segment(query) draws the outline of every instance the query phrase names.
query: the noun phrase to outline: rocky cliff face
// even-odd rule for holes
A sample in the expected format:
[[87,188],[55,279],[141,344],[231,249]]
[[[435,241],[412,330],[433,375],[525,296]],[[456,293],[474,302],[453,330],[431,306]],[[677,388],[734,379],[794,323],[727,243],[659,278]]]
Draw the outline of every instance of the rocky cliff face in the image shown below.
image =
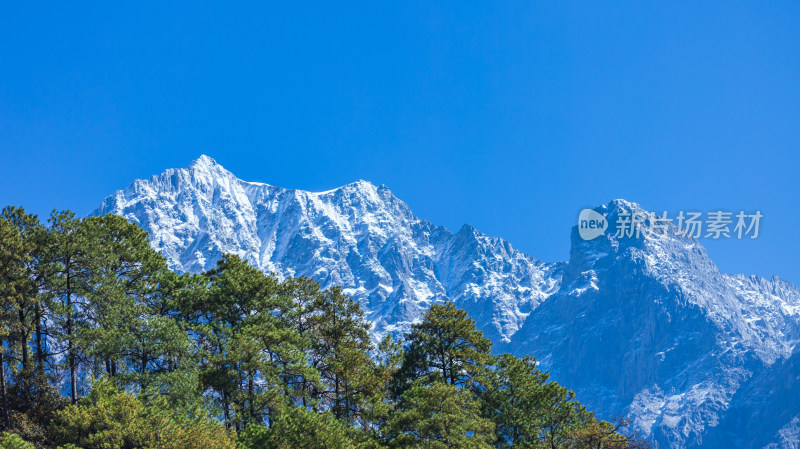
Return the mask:
[[[563,275],[561,288],[537,309],[505,347],[513,353],[537,355],[558,380],[576,390],[580,397],[604,416],[612,416],[624,411],[634,418],[635,428],[669,447],[690,447],[702,444],[705,434],[717,428],[740,387],[776,361],[790,356],[800,336],[800,292],[792,285],[777,278],[769,280],[758,277],[732,276],[721,274],[698,241],[679,235],[673,225],[664,233],[658,232],[647,222],[638,238],[617,238],[613,227],[602,237],[589,241],[582,240],[573,228],[571,256]],[[609,223],[616,223],[618,214],[644,212],[635,204],[617,200],[596,210],[607,215]]]
[[[570,261],[546,264],[516,250],[504,240],[487,236],[466,224],[457,234],[416,217],[388,188],[360,181],[326,192],[313,193],[242,181],[205,155],[185,169],[172,169],[146,180],[139,180],[106,199],[95,214],[118,213],[148,231],[154,247],[164,253],[173,269],[195,273],[212,267],[223,253],[235,253],[261,269],[282,276],[309,276],[325,286],[339,285],[360,301],[373,324],[373,336],[405,332],[433,302],[452,301],[469,313],[500,351],[535,355],[558,381],[576,390],[580,399],[606,418],[628,414],[637,430],[657,440],[662,447],[736,447],[798,447],[800,401],[794,401],[800,376],[796,354],[800,333],[800,290],[778,278],[721,274],[697,240],[678,235],[672,226],[663,234],[647,222],[637,238],[617,238],[613,226],[605,235],[585,242],[573,228]],[[617,200],[595,209],[614,224],[619,213],[643,212],[637,204]]]
[[508,242],[487,236],[467,225],[456,234],[419,218],[387,188],[360,181],[326,192],[308,192],[242,181],[205,155],[185,169],[172,169],[146,180],[139,180],[105,200],[95,214],[118,214],[139,225],[150,234],[152,245],[166,256],[172,268],[182,272],[198,272],[212,268],[223,253],[237,254],[264,271],[283,276],[308,276],[326,286],[339,285],[360,301],[374,325],[373,332],[377,339],[388,332],[403,333],[435,302],[453,301],[479,319],[482,330],[496,341],[506,341],[517,331],[531,311],[558,287],[561,264],[546,264],[513,249]]

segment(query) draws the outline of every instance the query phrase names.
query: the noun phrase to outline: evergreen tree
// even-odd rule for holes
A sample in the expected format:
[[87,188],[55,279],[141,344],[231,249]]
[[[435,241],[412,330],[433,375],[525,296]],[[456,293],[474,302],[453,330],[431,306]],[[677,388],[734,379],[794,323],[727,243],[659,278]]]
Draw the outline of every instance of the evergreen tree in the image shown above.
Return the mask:
[[232,435],[215,420],[208,418],[202,410],[176,413],[169,407],[164,396],[147,403],[130,394],[117,391],[110,383],[101,381],[94,384],[89,396],[57,413],[51,425],[51,436],[54,443],[77,448],[117,448],[121,449],[148,448],[181,449],[207,448],[212,449],[235,449],[236,445]]
[[13,322],[8,324],[13,330],[11,351],[16,354],[21,369],[27,376],[32,367],[29,345],[38,323],[38,312],[41,308],[38,287],[40,283],[38,265],[41,241],[44,231],[36,216],[27,214],[22,208],[6,207],[0,217],[6,229],[3,236],[3,249],[4,259],[2,277],[7,305],[14,310]]
[[593,415],[574,399],[574,393],[558,384],[548,381],[549,375],[537,369],[535,359],[529,356],[518,358],[508,354],[503,354],[496,359],[490,386],[485,393],[485,407],[495,424],[498,437],[495,446],[499,448],[569,448],[575,444],[577,436],[593,426],[599,425]]
[[303,400],[304,393],[301,386],[307,383],[316,384],[319,378],[315,370],[308,365],[304,349],[308,343],[290,323],[292,305],[286,295],[282,295],[275,279],[267,276],[237,257],[228,255],[219,261],[217,268],[207,273],[209,286],[204,299],[195,305],[199,313],[195,322],[204,352],[205,361],[202,376],[204,384],[216,392],[217,401],[226,422],[238,428],[250,422],[270,422],[276,408],[288,401]]
[[571,435],[568,447],[572,449],[627,449],[646,448],[650,446],[643,441],[639,441],[635,439],[630,439],[620,433],[620,430],[629,423],[624,420],[619,420],[614,424],[604,421],[593,421]]
[[318,306],[320,318],[312,350],[312,365],[320,372],[325,388],[317,392],[316,396],[323,401],[325,408],[331,410],[335,417],[352,423],[359,417],[363,399],[372,393],[377,386],[372,378],[373,362],[369,355],[372,348],[368,333],[369,326],[364,319],[363,314],[358,304],[351,298],[343,294],[340,288],[335,287],[323,293]]
[[26,441],[18,435],[13,433],[3,432],[0,436],[0,449],[35,449],[34,445]]
[[536,360],[530,357],[519,359],[508,354],[502,354],[495,362],[496,367],[490,387],[484,396],[486,400],[486,407],[495,422],[498,438],[496,448],[538,448],[544,429],[543,405],[546,399],[545,385],[548,375],[536,369]]
[[467,391],[439,381],[428,384],[417,383],[403,393],[399,406],[388,425],[390,438],[389,444],[393,447],[423,449],[448,449],[452,448],[475,449],[489,449],[494,439],[494,424],[481,415],[481,403]]
[[329,412],[314,412],[304,407],[287,407],[276,412],[272,425],[268,428],[263,426],[249,425],[239,438],[239,449],[352,449],[357,447],[357,441],[352,437],[353,429],[347,427],[346,423],[337,419]]
[[403,365],[399,373],[400,388],[407,386],[412,380],[423,379],[427,382],[441,381],[454,386],[463,387],[475,377],[490,360],[491,342],[476,329],[474,321],[468,317],[465,311],[457,308],[452,302],[441,305],[433,305],[425,314],[421,323],[412,326],[412,330],[407,338],[409,346]]
[[53,338],[58,345],[56,352],[63,357],[68,377],[68,388],[72,404],[77,403],[79,393],[78,389],[79,359],[82,355],[78,333],[80,314],[84,307],[83,299],[90,288],[87,269],[91,259],[94,248],[89,240],[83,221],[75,218],[74,213],[67,211],[53,211],[49,219],[50,227],[44,244],[42,261],[46,280],[45,292],[49,300],[48,308],[51,313],[50,319],[56,327]]
[[374,386],[371,394],[364,397],[361,407],[361,419],[358,424],[365,447],[371,445],[379,445],[387,439],[388,425],[395,411],[395,398],[393,393],[394,377],[402,364],[404,355],[401,342],[393,339],[391,335],[387,335],[379,344],[376,351],[372,354],[374,363],[373,370],[370,380]]
[[6,366],[8,340],[16,330],[15,317],[20,299],[24,294],[27,280],[23,269],[25,253],[21,237],[12,224],[5,220],[0,220],[0,394],[2,402],[2,429],[10,429],[8,397],[7,373]]
[[83,222],[93,252],[86,269],[90,288],[86,295],[79,324],[79,336],[89,366],[95,377],[105,374],[113,379],[121,387],[131,387],[142,393],[157,392],[170,395],[175,406],[190,404],[196,396],[197,383],[190,337],[173,309],[172,298],[181,287],[180,278],[167,269],[165,259],[151,248],[146,232],[118,216],[108,215],[100,217],[90,217]]
[[[41,306],[37,280],[39,248],[43,229],[35,216],[27,214],[22,208],[6,207],[0,215],[0,318],[0,395],[2,402],[2,424],[5,429],[10,426],[7,365],[16,377],[24,381],[37,375],[31,366],[29,344],[34,330],[38,329]],[[41,350],[40,343],[37,347],[37,355]],[[37,342],[41,342],[37,332]],[[11,363],[15,359],[18,363]]]
[[[44,321],[46,310],[41,291],[45,285],[41,263],[43,240],[46,236],[46,230],[39,222],[36,216],[28,214],[21,208],[6,207],[0,215],[0,305],[0,313],[4,316],[0,323],[0,333],[5,334],[5,342],[0,342],[0,362],[0,388],[2,399],[3,426],[13,425],[14,429],[27,439],[38,442],[43,441],[45,428],[55,410],[63,405],[62,395],[53,384],[54,377],[46,371],[45,362],[48,355],[46,347],[47,335]],[[32,355],[31,344],[34,350]]]

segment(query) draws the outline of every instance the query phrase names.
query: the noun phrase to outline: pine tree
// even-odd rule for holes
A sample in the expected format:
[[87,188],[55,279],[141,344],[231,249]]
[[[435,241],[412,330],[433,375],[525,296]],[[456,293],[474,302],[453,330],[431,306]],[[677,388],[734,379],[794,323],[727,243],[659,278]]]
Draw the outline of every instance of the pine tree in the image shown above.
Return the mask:
[[[14,207],[5,207],[0,215],[0,314],[2,318],[0,322],[0,396],[2,396],[2,424],[7,429],[10,424],[9,415],[8,380],[6,366],[15,367],[6,356],[7,351],[19,364],[19,369],[11,369],[23,384],[38,374],[31,368],[29,345],[33,331],[38,328],[40,303],[37,284],[38,257],[40,240],[43,230],[36,216],[27,214],[23,209]],[[22,390],[23,401],[29,402],[31,398]],[[42,348],[37,344],[37,355]]]
[[45,292],[49,300],[48,308],[51,312],[51,319],[57,328],[53,336],[55,341],[62,346],[56,350],[63,353],[68,374],[70,398],[72,403],[77,403],[79,393],[78,388],[79,358],[82,354],[79,342],[78,327],[84,297],[90,288],[87,274],[93,248],[89,240],[83,221],[75,218],[74,213],[67,211],[53,211],[49,219],[50,227],[44,244],[42,261],[46,280]]
[[496,448],[539,448],[544,430],[543,404],[546,400],[546,384],[548,375],[536,369],[536,360],[528,356],[520,359],[508,354],[497,357],[490,387],[484,395],[487,410],[495,423],[498,437]]
[[6,342],[15,330],[13,326],[18,302],[24,288],[24,271],[22,267],[24,263],[22,245],[22,240],[12,225],[6,220],[0,220],[0,394],[2,402],[2,429],[10,429],[6,364]]
[[208,418],[203,410],[181,411],[177,413],[167,404],[165,396],[145,402],[135,396],[116,390],[110,382],[99,381],[94,384],[88,397],[82,398],[78,404],[69,406],[57,413],[49,429],[52,441],[67,447],[129,448],[191,449],[198,448],[221,449],[233,449],[237,446],[231,435],[215,420]]
[[474,321],[468,317],[465,311],[457,308],[452,302],[442,305],[433,305],[425,314],[421,323],[413,325],[411,333],[407,337],[409,345],[403,365],[399,373],[401,388],[418,379],[424,379],[428,382],[441,381],[454,386],[463,387],[477,375],[490,359],[491,342],[476,329]]
[[[241,392],[244,383],[255,377],[255,369],[252,365],[253,359],[258,356],[256,347],[242,335],[242,327],[245,320],[253,313],[259,298],[270,295],[271,284],[263,275],[236,256],[226,255],[217,263],[217,267],[204,274],[208,285],[190,305],[194,314],[193,329],[197,333],[202,352],[203,365],[200,378],[205,388],[211,389],[215,394],[216,402],[222,413],[225,425],[238,427],[254,416],[246,417],[242,412],[247,411],[251,416],[256,414],[255,385],[248,389],[248,404],[242,403]],[[234,417],[235,408],[241,412]]]
[[341,288],[335,287],[324,292],[317,306],[320,318],[312,350],[312,365],[319,371],[325,386],[317,395],[333,413],[335,417],[352,423],[359,417],[362,400],[377,387],[371,378],[373,362],[369,355],[372,348],[368,333],[369,327],[358,304],[351,298],[343,294]]
[[[16,352],[19,360],[21,371],[26,372],[32,368],[29,344],[36,328],[37,320],[36,312],[40,307],[40,298],[38,294],[38,262],[40,241],[44,231],[36,216],[27,214],[23,209],[14,207],[6,207],[0,215],[0,219],[4,222],[9,234],[4,236],[6,260],[3,279],[6,287],[14,290],[13,299],[14,317],[12,326],[14,330],[12,351]],[[13,263],[8,257],[13,258]]]
[[489,449],[494,439],[494,423],[482,416],[480,403],[470,392],[442,382],[437,381],[429,384],[415,384],[403,393],[399,406],[389,423],[390,446],[399,448],[438,449],[460,448],[467,449]]
[[236,256],[225,255],[216,268],[206,273],[209,286],[202,299],[193,305],[198,312],[194,322],[204,354],[202,380],[206,386],[216,392],[217,402],[227,423],[240,429],[248,422],[270,422],[274,416],[274,410],[288,402],[309,400],[301,386],[319,384],[319,375],[307,362],[305,349],[310,343],[291,324],[293,306],[288,295],[283,294],[275,279],[267,276]]
[[194,389],[190,338],[173,310],[170,297],[181,287],[179,277],[168,271],[165,259],[150,247],[147,234],[142,229],[118,216],[107,215],[102,217],[89,217],[84,223],[93,253],[87,268],[87,275],[90,288],[86,295],[79,331],[89,364],[96,377],[103,374],[115,379],[119,386],[132,386],[141,393],[151,390],[169,393],[178,404],[187,404],[195,394],[185,391],[187,386]]
[[357,423],[360,431],[360,437],[365,447],[378,447],[389,438],[387,434],[389,428],[388,424],[395,412],[395,398],[393,394],[393,380],[403,361],[403,355],[402,342],[394,340],[391,335],[387,335],[378,345],[377,349],[372,354],[374,365],[370,380],[374,388],[369,395],[365,395],[361,405],[361,420]]
[[548,374],[537,369],[535,359],[529,356],[518,358],[508,354],[503,354],[496,359],[490,386],[484,394],[487,413],[495,423],[498,436],[496,448],[568,448],[574,441],[574,437],[588,426],[597,423],[593,415],[574,399],[574,393],[558,384],[548,381]]
[[288,406],[277,410],[272,425],[268,428],[263,426],[249,425],[239,438],[239,449],[353,449],[357,447],[357,443],[353,436],[353,429],[347,427],[346,423],[337,419],[329,412],[315,412],[303,407]]
[[26,441],[16,434],[4,432],[0,436],[0,449],[35,449],[34,445]]

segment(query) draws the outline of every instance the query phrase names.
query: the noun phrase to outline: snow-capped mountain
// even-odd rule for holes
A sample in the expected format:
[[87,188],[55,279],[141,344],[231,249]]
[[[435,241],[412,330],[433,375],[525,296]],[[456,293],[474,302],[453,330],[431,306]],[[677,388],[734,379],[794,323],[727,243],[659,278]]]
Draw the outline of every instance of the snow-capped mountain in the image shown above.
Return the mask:
[[[561,287],[533,312],[505,348],[512,353],[537,355],[554,378],[574,389],[584,402],[607,418],[625,412],[634,420],[635,429],[656,439],[663,447],[694,447],[702,444],[707,434],[748,435],[767,431],[756,427],[725,427],[727,411],[738,401],[761,401],[770,390],[752,389],[756,397],[740,398],[741,386],[754,381],[778,361],[791,357],[800,337],[800,291],[793,285],[778,278],[721,274],[697,239],[681,236],[673,225],[663,233],[649,220],[643,224],[639,238],[617,238],[614,226],[602,237],[588,241],[581,240],[577,228],[573,228],[571,254],[563,275]],[[635,214],[644,212],[638,205],[619,200],[594,210],[606,215],[608,223],[616,223],[620,213]],[[789,414],[780,425],[789,424],[800,412],[800,402],[782,412]],[[739,447],[764,447],[746,444]]]
[[[223,253],[237,254],[264,271],[283,276],[308,276],[326,286],[339,285],[358,300],[374,325],[373,336],[404,332],[433,303],[450,300],[465,309],[500,350],[536,356],[556,380],[576,390],[579,398],[606,419],[626,415],[633,419],[635,429],[657,441],[661,447],[733,447],[800,448],[800,346],[800,289],[782,279],[721,274],[697,240],[678,235],[674,226],[661,233],[648,221],[637,238],[616,238],[613,229],[592,241],[583,241],[574,227],[569,262],[544,263],[516,250],[505,240],[487,236],[466,224],[457,234],[416,217],[388,188],[360,181],[326,192],[313,193],[240,180],[205,155],[184,169],[172,169],[146,180],[138,180],[106,199],[95,214],[118,214],[148,230],[153,244],[177,271],[196,272],[211,268]],[[595,209],[613,223],[620,213],[643,212],[637,204],[617,200]]]
[[262,270],[282,276],[308,276],[320,282],[323,287],[338,285],[359,301],[374,325],[373,333],[377,339],[388,332],[403,333],[434,303],[453,300],[477,319],[485,333],[496,341],[507,341],[522,325],[529,313],[558,287],[562,264],[546,264],[516,250],[503,240],[487,236],[467,225],[456,234],[419,218],[385,186],[377,187],[366,181],[358,181],[330,191],[314,193],[240,180],[209,157],[202,156],[185,169],[171,169],[148,180],[139,180],[106,199],[95,214],[111,213],[123,216],[149,232],[153,246],[165,255],[173,269],[183,272],[198,272],[212,268],[223,253],[237,254]]

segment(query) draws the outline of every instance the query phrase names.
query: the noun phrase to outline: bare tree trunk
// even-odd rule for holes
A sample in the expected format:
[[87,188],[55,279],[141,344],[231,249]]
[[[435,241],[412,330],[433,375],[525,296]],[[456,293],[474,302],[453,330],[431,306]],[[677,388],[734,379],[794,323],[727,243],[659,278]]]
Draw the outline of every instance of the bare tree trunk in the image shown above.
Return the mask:
[[28,331],[25,321],[25,316],[24,311],[20,309],[18,313],[20,328],[22,329],[21,336],[23,338],[20,338],[21,342],[22,369],[24,370],[28,367],[29,355],[28,351],[28,347],[29,329]]
[[67,324],[68,351],[67,349],[70,375],[71,397],[71,402],[73,405],[77,403],[78,399],[77,394],[77,381],[76,358],[74,353],[72,333],[73,333],[72,326],[72,312],[71,293],[69,293],[70,287],[70,281],[68,276],[67,281],[67,310],[68,316],[66,326]]
[[252,372],[249,373],[248,384],[249,407],[250,417],[250,422],[256,422],[255,416],[254,395],[254,376]]
[[70,340],[68,345],[69,361],[70,378],[71,396],[71,402],[73,405],[77,403],[78,399],[77,394],[77,380],[76,359],[72,349],[72,341]]
[[2,395],[3,417],[3,429],[10,429],[10,423],[8,407],[7,395],[5,378],[4,355],[3,341],[0,339],[0,394]]
[[40,371],[43,371],[44,359],[44,351],[42,338],[41,321],[41,313],[37,304],[35,311],[35,323],[36,343],[36,347],[37,365]]
[[72,263],[67,263],[65,268],[66,272],[66,308],[67,316],[66,327],[68,344],[67,351],[70,376],[71,398],[71,404],[76,404],[78,400],[77,391],[77,376],[76,357],[74,352],[73,333],[73,316],[71,275]]
[[229,397],[227,392],[222,392],[223,402],[223,412],[226,430],[231,428],[231,415],[229,405]]

